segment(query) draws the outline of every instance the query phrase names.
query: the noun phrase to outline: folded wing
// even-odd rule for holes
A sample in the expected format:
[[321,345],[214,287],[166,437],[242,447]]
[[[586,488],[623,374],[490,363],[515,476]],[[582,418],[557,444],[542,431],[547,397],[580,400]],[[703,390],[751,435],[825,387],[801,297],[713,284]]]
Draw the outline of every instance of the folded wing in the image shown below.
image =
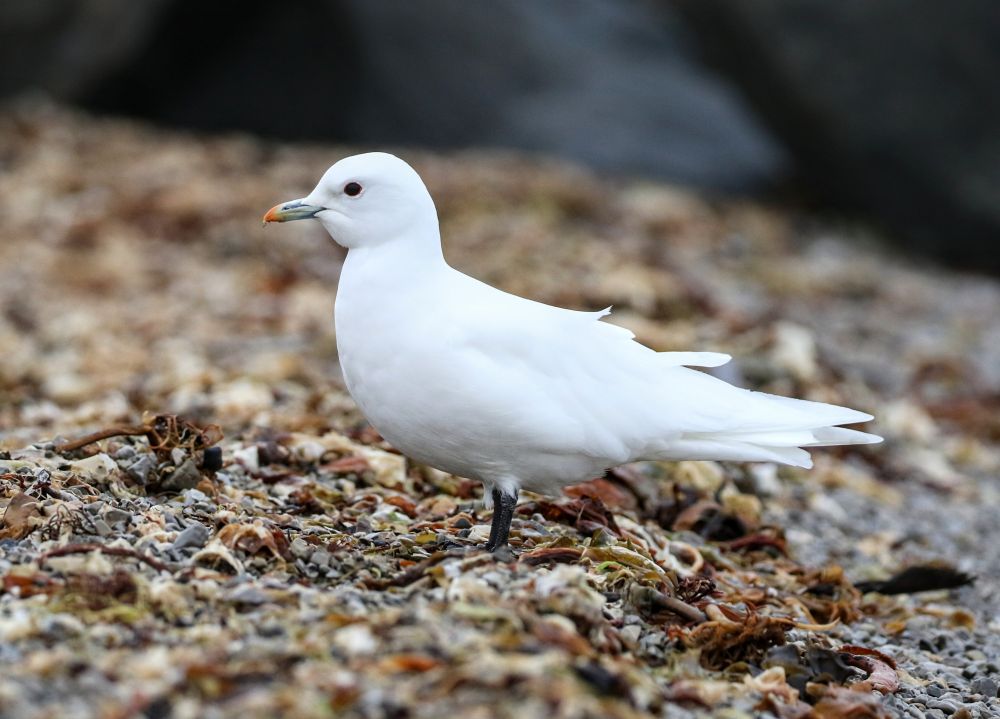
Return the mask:
[[[519,402],[519,410],[510,409],[512,432],[537,448],[555,452],[574,452],[607,459],[609,464],[646,459],[683,459],[758,460],[812,466],[806,447],[879,442],[878,436],[836,426],[873,419],[870,415],[847,408],[745,390],[688,367],[716,367],[730,360],[729,355],[707,352],[657,352],[634,341],[632,332],[599,320],[610,312],[574,312],[515,298],[519,301],[488,314],[490,321],[468,329],[462,338],[464,348],[490,369],[484,371],[495,380],[495,402]],[[481,320],[483,307],[474,312]]]

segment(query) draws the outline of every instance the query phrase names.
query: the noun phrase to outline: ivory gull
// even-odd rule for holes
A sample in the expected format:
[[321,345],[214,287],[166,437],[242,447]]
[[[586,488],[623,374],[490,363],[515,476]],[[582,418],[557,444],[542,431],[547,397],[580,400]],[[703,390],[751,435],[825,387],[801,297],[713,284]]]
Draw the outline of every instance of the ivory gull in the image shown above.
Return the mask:
[[508,535],[520,488],[551,495],[560,487],[598,477],[610,467],[639,460],[713,460],[768,461],[810,468],[809,447],[880,442],[881,437],[837,426],[871,420],[871,415],[839,406],[776,396],[742,389],[689,367],[715,367],[728,362],[729,355],[709,352],[657,352],[634,341],[630,331],[599,320],[611,311],[583,312],[563,309],[508,294],[451,268],[443,256],[435,204],[420,177],[408,164],[393,155],[375,152],[348,157],[331,166],[308,197],[274,206],[264,217],[264,222],[318,219],[336,242],[348,249],[335,301],[336,342],[347,388],[368,420],[390,443],[411,458],[444,471],[483,482],[485,505],[495,507],[486,550],[509,556]]

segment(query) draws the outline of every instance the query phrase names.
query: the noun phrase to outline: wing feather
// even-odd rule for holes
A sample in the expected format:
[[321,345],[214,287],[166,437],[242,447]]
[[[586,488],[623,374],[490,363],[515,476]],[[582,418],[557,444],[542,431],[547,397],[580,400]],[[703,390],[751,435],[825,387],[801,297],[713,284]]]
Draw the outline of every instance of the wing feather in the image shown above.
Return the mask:
[[475,307],[475,315],[486,320],[466,329],[460,343],[480,356],[485,374],[496,380],[492,402],[520,404],[503,410],[515,418],[511,430],[540,450],[601,456],[618,463],[643,458],[668,457],[684,446],[689,450],[714,448],[722,458],[769,459],[804,465],[808,457],[798,446],[858,437],[836,432],[811,434],[811,430],[870,419],[870,415],[833,405],[785,398],[739,388],[688,366],[715,367],[730,361],[729,355],[709,352],[657,352],[639,343],[627,329],[602,321],[611,308],[595,312],[568,311],[508,295],[517,302]]

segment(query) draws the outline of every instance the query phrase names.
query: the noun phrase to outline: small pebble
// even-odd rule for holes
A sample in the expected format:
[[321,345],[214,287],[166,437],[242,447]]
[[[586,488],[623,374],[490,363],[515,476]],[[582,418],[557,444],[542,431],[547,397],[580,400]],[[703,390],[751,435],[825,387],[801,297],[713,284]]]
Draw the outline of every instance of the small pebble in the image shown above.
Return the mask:
[[264,624],[258,631],[259,636],[271,638],[285,636],[287,632],[284,627],[279,624]]
[[193,489],[188,489],[183,492],[183,505],[186,507],[197,506],[207,502],[208,498],[201,490]]
[[130,445],[124,445],[114,452],[113,458],[117,460],[129,459],[135,456],[136,452],[134,448]]
[[927,706],[931,709],[941,710],[945,715],[952,715],[958,710],[959,706],[953,701],[942,699],[933,699],[928,702]]
[[132,518],[132,514],[117,508],[110,508],[104,513],[103,518],[105,521],[113,525],[120,522],[126,523],[130,522]]
[[996,697],[998,693],[998,685],[994,679],[987,677],[981,677],[971,681],[971,689],[974,693],[989,697]]
[[641,625],[629,625],[623,628],[620,633],[621,637],[626,641],[632,644],[637,643],[641,635],[642,631]]
[[290,550],[293,555],[298,558],[303,559],[310,556],[314,550],[314,546],[309,543],[300,537],[296,537],[290,544]]
[[323,549],[319,549],[310,554],[310,562],[316,565],[323,567],[328,566],[332,555],[327,551]]
[[140,484],[144,485],[148,483],[150,474],[155,469],[156,463],[154,458],[150,455],[144,454],[129,465],[126,469],[127,474]]
[[207,541],[210,535],[209,530],[203,525],[199,523],[193,523],[178,534],[172,545],[173,550],[179,550],[188,547],[202,547]]
[[194,488],[201,480],[201,475],[192,459],[186,460],[172,472],[163,476],[161,483],[161,488],[165,490],[182,490]]
[[258,587],[250,585],[244,585],[226,594],[225,599],[234,604],[238,604],[258,606],[266,603],[270,601],[269,595]]
[[48,616],[41,620],[39,628],[40,632],[48,638],[55,640],[64,640],[69,638],[78,636],[84,632],[84,625],[80,620],[70,614],[60,613]]

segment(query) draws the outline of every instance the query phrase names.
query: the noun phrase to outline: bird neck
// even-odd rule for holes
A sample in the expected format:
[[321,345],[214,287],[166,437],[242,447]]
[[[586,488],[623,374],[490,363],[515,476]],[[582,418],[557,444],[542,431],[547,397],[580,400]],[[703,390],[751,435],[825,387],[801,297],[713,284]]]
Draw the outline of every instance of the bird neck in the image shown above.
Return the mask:
[[344,266],[343,275],[351,274],[356,278],[366,277],[371,281],[375,281],[377,275],[381,281],[393,281],[430,275],[437,271],[449,268],[444,258],[439,234],[436,227],[431,231],[416,233],[410,232],[404,237],[397,238],[373,245],[350,248]]

